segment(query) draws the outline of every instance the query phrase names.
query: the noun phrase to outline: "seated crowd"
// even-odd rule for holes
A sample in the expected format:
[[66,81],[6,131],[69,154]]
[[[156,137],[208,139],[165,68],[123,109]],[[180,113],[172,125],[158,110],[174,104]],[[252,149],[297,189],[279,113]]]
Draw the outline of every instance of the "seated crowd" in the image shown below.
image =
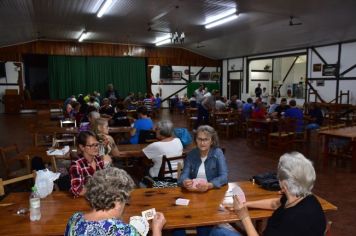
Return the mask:
[[[93,96],[79,96],[77,102],[73,96],[67,99],[65,103],[66,117],[75,119],[81,122],[80,132],[77,138],[78,158],[72,161],[69,171],[70,177],[70,190],[75,197],[85,196],[93,209],[89,212],[75,212],[68,221],[65,231],[65,235],[138,235],[137,230],[132,226],[122,221],[122,215],[131,193],[135,187],[135,183],[130,175],[123,170],[115,167],[114,158],[120,157],[120,146],[109,134],[109,125],[118,126],[131,126],[132,130],[126,144],[139,144],[142,131],[154,131],[156,140],[143,148],[141,153],[153,163],[145,170],[147,176],[154,178],[158,177],[163,161],[163,156],[168,158],[182,156],[184,148],[180,137],[176,137],[174,131],[174,124],[169,120],[159,120],[155,125],[149,116],[156,110],[160,108],[161,102],[159,95],[155,98],[151,95],[139,98],[130,92],[125,99],[120,101],[119,94],[109,85],[106,98],[100,99],[98,92]],[[280,198],[242,202],[234,195],[234,210],[241,220],[247,235],[258,235],[249,215],[248,208],[257,208],[274,210],[273,216],[269,219],[263,235],[323,235],[326,226],[324,213],[317,199],[311,192],[316,178],[314,168],[311,162],[301,154],[296,152],[284,154],[280,158],[277,171],[282,194]],[[203,194],[212,189],[220,188],[228,183],[228,167],[223,150],[220,148],[218,134],[212,126],[198,124],[194,133],[194,147],[184,158],[182,171],[179,176],[175,176],[177,185],[187,191]],[[217,91],[208,92],[202,85],[195,92],[192,98],[185,97],[181,98],[175,97],[174,105],[182,112],[187,107],[198,107],[198,111],[206,112],[229,109],[240,112],[244,120],[289,117],[295,118],[299,122],[303,122],[303,112],[296,107],[296,100],[290,100],[288,106],[286,99],[282,98],[280,104],[276,105],[276,98],[272,97],[268,108],[266,108],[266,100],[256,99],[254,103],[250,97],[245,104],[234,95],[228,100],[220,96]],[[229,230],[220,226],[207,225],[196,227],[197,235],[242,235],[238,232]],[[152,236],[161,235],[166,219],[162,213],[157,212],[152,222]],[[322,124],[322,114],[313,105],[309,110],[310,120],[310,129],[315,128]],[[173,229],[172,235],[185,235],[185,229]],[[132,109],[136,109],[137,117],[131,118],[128,114]],[[298,123],[297,130],[302,127],[303,123]],[[140,187],[144,184],[139,180]],[[178,165],[174,161],[171,165]]]

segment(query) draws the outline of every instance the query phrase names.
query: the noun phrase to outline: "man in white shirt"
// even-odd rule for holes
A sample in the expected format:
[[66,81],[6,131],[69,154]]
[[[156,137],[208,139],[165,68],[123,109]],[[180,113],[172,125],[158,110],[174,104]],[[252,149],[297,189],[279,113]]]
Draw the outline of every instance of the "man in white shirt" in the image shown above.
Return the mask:
[[266,88],[264,87],[262,91],[262,97],[261,95],[262,99],[262,102],[266,105],[267,105],[268,101],[269,94]]
[[[179,138],[174,137],[173,128],[173,123],[168,120],[162,120],[157,123],[155,128],[156,132],[156,136],[160,141],[152,143],[146,147],[141,151],[145,154],[147,158],[151,159],[154,164],[153,167],[150,168],[149,173],[151,177],[157,177],[159,173],[162,163],[162,158],[164,154],[167,158],[172,157],[181,156],[183,152],[183,146]],[[178,161],[172,162],[171,161],[172,169],[176,169]],[[165,169],[168,169],[167,165]],[[176,177],[175,175],[170,177]]]
[[200,84],[199,88],[195,90],[194,94],[196,98],[196,101],[199,105],[200,103],[204,97],[205,92],[204,87],[204,85],[202,84]]

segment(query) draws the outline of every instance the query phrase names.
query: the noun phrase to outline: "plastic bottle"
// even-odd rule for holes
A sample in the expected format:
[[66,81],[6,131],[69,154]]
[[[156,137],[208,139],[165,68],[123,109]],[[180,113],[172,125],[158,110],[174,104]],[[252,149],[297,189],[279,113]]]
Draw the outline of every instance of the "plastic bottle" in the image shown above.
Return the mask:
[[32,194],[31,192],[29,203],[30,201],[30,219],[31,221],[35,221],[40,220],[41,216],[40,203],[40,198],[37,192],[37,190],[35,186],[33,187],[32,188]]

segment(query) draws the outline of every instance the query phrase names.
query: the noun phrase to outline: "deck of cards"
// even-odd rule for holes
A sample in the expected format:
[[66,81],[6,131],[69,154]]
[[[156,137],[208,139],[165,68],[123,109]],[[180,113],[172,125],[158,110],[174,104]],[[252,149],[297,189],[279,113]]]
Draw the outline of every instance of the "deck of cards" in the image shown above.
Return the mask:
[[193,182],[192,188],[195,189],[196,189],[198,184],[203,185],[207,184],[208,183],[206,179],[201,178],[197,178],[192,180]]
[[177,199],[176,200],[175,204],[178,205],[187,206],[188,205],[190,200],[188,199],[179,198]]
[[146,220],[150,220],[153,219],[156,214],[156,212],[155,208],[153,208],[148,210],[142,211],[142,218],[143,216]]

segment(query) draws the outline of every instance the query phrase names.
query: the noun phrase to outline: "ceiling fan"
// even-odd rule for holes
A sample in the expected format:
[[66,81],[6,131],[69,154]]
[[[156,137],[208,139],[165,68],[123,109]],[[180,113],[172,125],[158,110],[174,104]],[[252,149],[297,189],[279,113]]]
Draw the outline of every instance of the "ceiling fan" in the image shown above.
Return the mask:
[[294,16],[290,16],[289,25],[291,26],[302,25],[303,23],[299,21],[300,22],[295,22],[295,18],[296,19]]

